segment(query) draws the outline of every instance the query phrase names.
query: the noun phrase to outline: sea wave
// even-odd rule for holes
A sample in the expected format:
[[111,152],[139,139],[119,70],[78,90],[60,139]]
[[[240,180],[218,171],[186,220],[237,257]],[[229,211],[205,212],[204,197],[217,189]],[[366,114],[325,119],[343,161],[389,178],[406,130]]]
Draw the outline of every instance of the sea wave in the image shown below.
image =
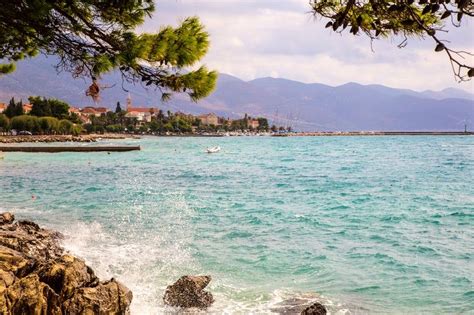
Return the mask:
[[[154,314],[173,311],[162,306],[164,288],[184,274],[212,274],[210,290],[216,296],[216,305],[209,310],[216,313],[256,314],[270,312],[274,304],[306,294],[300,292],[321,292],[329,305],[344,303],[339,310],[380,313],[461,313],[472,306],[472,279],[468,272],[472,264],[474,189],[474,146],[465,147],[470,138],[420,137],[333,138],[329,139],[301,138],[224,138],[220,139],[146,138],[135,141],[146,149],[132,154],[114,155],[101,154],[73,155],[13,154],[0,164],[0,208],[15,212],[18,218],[31,219],[43,226],[64,232],[66,247],[86,260],[103,279],[116,277],[134,291],[133,314]],[[228,154],[209,156],[202,151],[211,144],[220,145]],[[455,159],[454,166],[443,163]],[[437,150],[446,144],[450,150]]]

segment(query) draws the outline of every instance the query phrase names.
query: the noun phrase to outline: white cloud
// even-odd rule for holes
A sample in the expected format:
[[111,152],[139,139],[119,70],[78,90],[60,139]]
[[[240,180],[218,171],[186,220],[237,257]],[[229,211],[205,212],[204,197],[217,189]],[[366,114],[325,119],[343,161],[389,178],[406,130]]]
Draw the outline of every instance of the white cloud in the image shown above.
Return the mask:
[[230,46],[238,48],[243,47],[244,47],[244,43],[242,41],[239,37],[231,37],[229,41],[230,42]]
[[[153,31],[163,24],[176,25],[178,21],[193,15],[199,16],[211,35],[211,48],[204,61],[211,68],[245,79],[252,79],[264,76],[282,77],[305,82],[317,82],[336,85],[352,81],[367,84],[381,84],[397,87],[421,90],[454,87],[474,91],[474,83],[456,84],[447,57],[442,53],[435,53],[433,42],[411,39],[407,47],[403,49],[397,48],[398,39],[373,42],[373,52],[370,41],[363,36],[339,35],[324,28],[325,22],[316,20],[309,13],[308,0],[273,1],[269,0],[159,0],[157,4],[157,15],[143,27],[145,31]],[[454,45],[474,51],[474,26],[467,24],[461,29],[452,30],[450,34]]]

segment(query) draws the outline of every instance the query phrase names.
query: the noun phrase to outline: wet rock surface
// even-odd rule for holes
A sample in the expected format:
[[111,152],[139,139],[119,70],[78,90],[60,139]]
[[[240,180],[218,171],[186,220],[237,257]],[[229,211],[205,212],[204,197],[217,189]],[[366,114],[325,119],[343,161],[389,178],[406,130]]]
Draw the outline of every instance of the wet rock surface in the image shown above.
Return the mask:
[[273,306],[271,311],[277,314],[284,315],[325,315],[327,312],[326,307],[320,303],[315,301],[313,296],[306,297],[299,297],[289,298],[282,301]]
[[311,305],[303,310],[301,313],[301,315],[326,315],[327,312],[325,307],[321,304],[317,302]]
[[129,308],[132,298],[132,292],[115,280],[101,282],[95,275],[93,270],[82,260],[66,253],[60,245],[61,233],[40,228],[36,223],[26,220],[15,222],[12,214],[3,212],[0,216],[0,314],[129,314]]
[[212,305],[214,299],[211,293],[203,290],[211,281],[211,276],[183,276],[172,285],[168,286],[165,292],[164,299],[165,304],[176,307],[205,309]]

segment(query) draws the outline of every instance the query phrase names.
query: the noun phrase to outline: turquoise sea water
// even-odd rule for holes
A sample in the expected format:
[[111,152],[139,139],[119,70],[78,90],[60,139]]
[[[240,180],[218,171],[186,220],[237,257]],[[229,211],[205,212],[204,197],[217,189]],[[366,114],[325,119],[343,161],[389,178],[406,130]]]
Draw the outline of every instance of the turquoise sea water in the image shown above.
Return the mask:
[[[210,274],[214,277],[210,289],[217,299],[209,313],[268,314],[275,304],[286,298],[313,295],[327,304],[333,314],[474,314],[474,137],[346,137],[290,138],[249,137],[244,138],[148,138],[116,142],[142,145],[143,151],[126,153],[44,154],[8,153],[0,165],[0,209],[14,211],[17,217],[32,219],[66,234],[65,246],[88,262],[102,278],[116,277],[134,291],[132,313],[137,314],[161,314],[168,311],[161,302],[165,287],[184,274]],[[205,147],[221,145],[222,152],[211,155],[204,153]]]

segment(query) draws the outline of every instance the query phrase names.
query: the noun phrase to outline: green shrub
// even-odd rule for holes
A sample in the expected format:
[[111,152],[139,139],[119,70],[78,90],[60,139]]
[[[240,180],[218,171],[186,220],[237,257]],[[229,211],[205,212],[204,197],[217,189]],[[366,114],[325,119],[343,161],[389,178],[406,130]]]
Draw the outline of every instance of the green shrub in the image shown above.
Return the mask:
[[10,122],[7,116],[3,114],[0,114],[0,131],[8,131],[10,126]]
[[63,119],[59,121],[59,132],[62,134],[71,134],[74,125],[71,121],[64,119]]
[[51,134],[58,133],[60,130],[59,126],[60,126],[59,120],[57,118],[51,117],[42,117],[38,119],[40,128],[40,132],[46,134]]
[[109,132],[113,132],[111,133],[118,132],[122,132],[124,129],[124,127],[119,124],[114,124],[110,125],[107,125],[106,127],[106,131]]
[[41,129],[38,117],[34,116],[24,115],[19,115],[21,116],[16,116],[11,119],[11,128],[16,130],[19,131],[29,131],[33,133],[37,133],[41,131]]
[[74,124],[72,128],[71,133],[72,135],[76,136],[80,135],[83,131],[83,130],[82,126],[78,124]]

